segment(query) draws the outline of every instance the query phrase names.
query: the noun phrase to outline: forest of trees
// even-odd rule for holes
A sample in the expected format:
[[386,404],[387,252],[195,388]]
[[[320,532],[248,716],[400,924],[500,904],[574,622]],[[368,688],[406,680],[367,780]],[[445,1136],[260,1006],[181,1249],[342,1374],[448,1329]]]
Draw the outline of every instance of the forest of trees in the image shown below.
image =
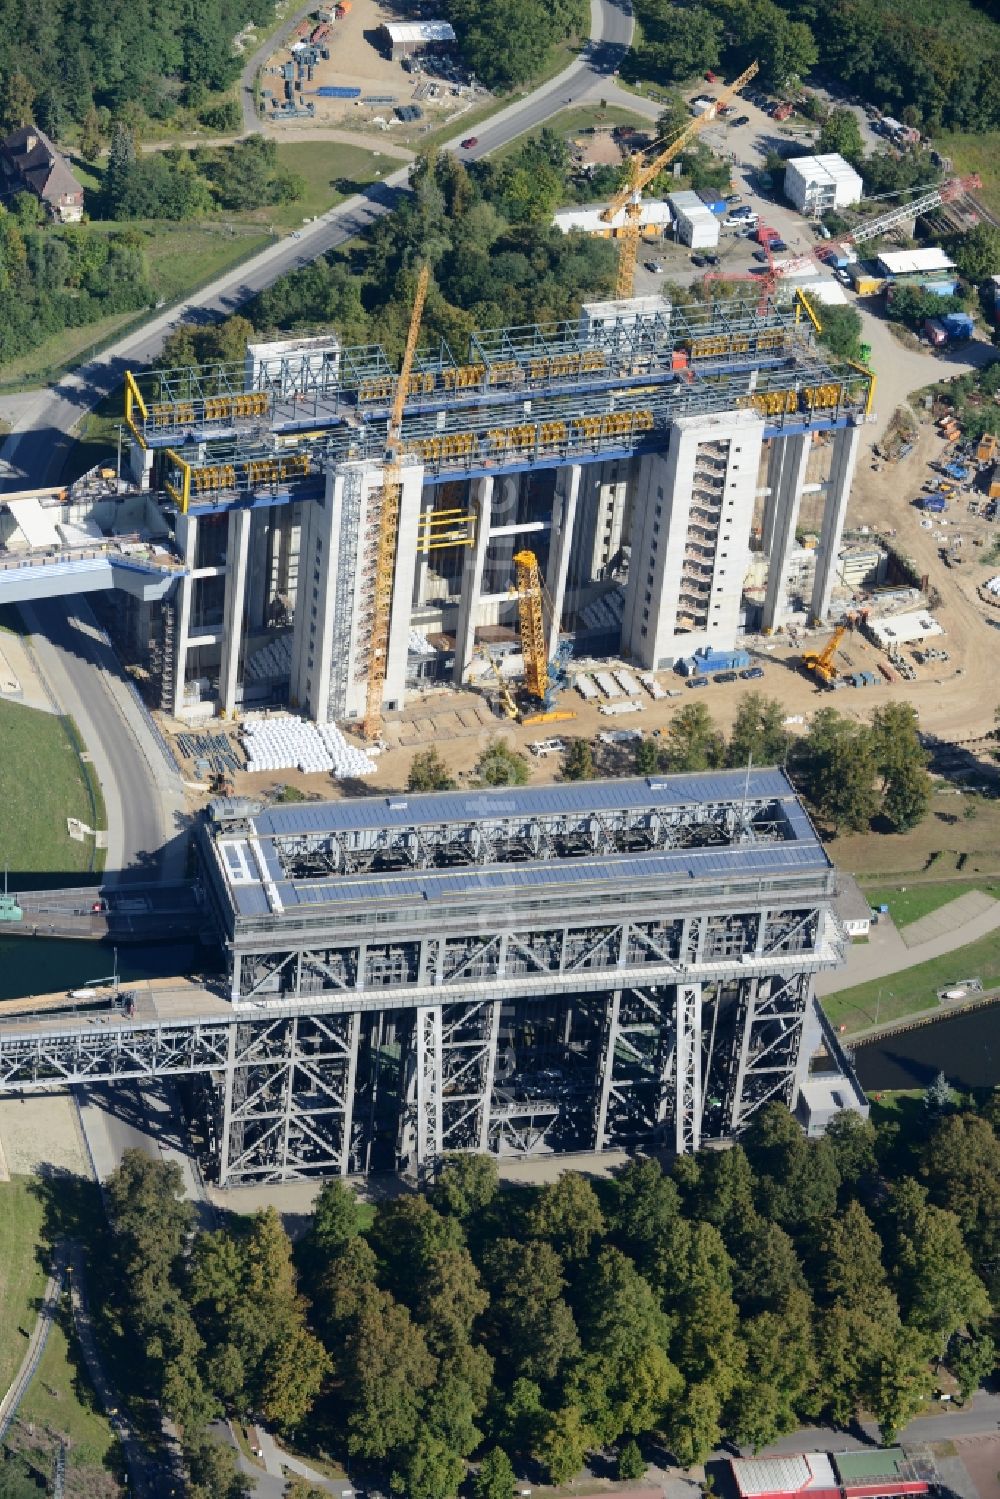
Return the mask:
[[95,106],[110,117],[168,119],[180,103],[197,110],[211,92],[229,87],[239,74],[241,59],[232,46],[235,36],[249,22],[264,24],[274,17],[272,0],[117,0],[7,0],[0,37],[0,122],[8,129],[32,119],[57,138],[71,121],[80,123]]
[[[549,222],[552,207],[559,201],[562,178],[549,161],[550,141],[531,142],[499,164],[486,163],[471,173],[449,153],[420,159],[411,177],[412,189],[393,214],[377,220],[366,233],[364,250],[355,256],[336,252],[280,279],[245,306],[245,317],[258,331],[332,325],[347,346],[378,341],[398,360],[404,346],[416,280],[416,266],[425,258],[433,268],[420,338],[428,345],[444,337],[458,358],[465,357],[469,336],[474,329],[575,318],[581,301],[610,295],[614,284],[615,246],[607,241],[559,233]],[[197,344],[200,358],[214,358],[213,339],[229,340],[224,324],[218,331],[181,327],[167,340],[159,364],[167,368],[187,362]]]
[[142,308],[154,301],[141,237],[129,229],[101,234],[84,225],[38,227],[39,205],[29,194],[20,194],[9,211],[0,208],[0,364],[27,353],[46,338],[67,328],[82,326],[108,314]]
[[[815,711],[806,734],[794,736],[785,725],[786,709],[779,701],[752,690],[742,696],[728,737],[719,729],[706,704],[694,700],[679,707],[662,736],[638,738],[631,752],[605,751],[602,745],[575,736],[567,739],[560,779],[573,782],[608,775],[687,773],[759,765],[784,765],[827,833],[878,829],[903,833],[921,821],[929,808],[932,784],[926,769],[928,757],[920,742],[916,713],[909,704],[890,702],[874,710],[867,725],[826,706]],[[519,785],[528,782],[531,766],[527,759],[497,737],[488,740],[474,770],[474,785]],[[411,791],[451,790],[457,784],[437,750],[433,748],[414,755],[406,788]]]
[[491,89],[505,91],[527,81],[546,67],[555,44],[586,37],[589,30],[589,7],[585,0],[492,0],[485,5],[479,0],[442,0],[441,11],[454,26],[464,59],[481,82]]
[[642,43],[625,64],[633,76],[668,84],[720,66],[728,77],[738,73],[753,59],[759,60],[764,84],[781,89],[806,77],[817,66],[866,98],[927,132],[948,129],[983,131],[1000,128],[1000,97],[990,83],[1000,68],[1000,22],[993,6],[977,6],[969,0],[889,0],[879,5],[860,6],[853,0],[835,0],[820,7],[815,0],[699,0],[680,7],[671,0],[636,0],[636,11],[642,27]]
[[550,1186],[499,1191],[495,1160],[481,1156],[449,1156],[430,1190],[385,1198],[363,1219],[353,1189],[336,1180],[322,1188],[308,1231],[294,1252],[273,1209],[196,1235],[177,1166],[129,1152],[107,1188],[114,1231],[112,1276],[119,1333],[143,1353],[139,1389],[181,1423],[190,1460],[204,1463],[204,1424],[219,1411],[264,1421],[303,1444],[390,1478],[413,1499],[451,1499],[474,1459],[476,1499],[510,1499],[514,1469],[564,1483],[580,1469],[589,1450],[617,1448],[620,1473],[637,1476],[653,1450],[685,1466],[702,1460],[725,1437],[753,1449],[820,1417],[844,1426],[864,1408],[890,1441],[929,1397],[937,1361],[944,1357],[966,1396],[992,1371],[997,1357],[989,1332],[1000,1295],[1000,1100],[961,1110],[938,1085],[905,1129],[843,1113],[822,1140],[808,1140],[782,1104],[763,1106],[736,1147],[678,1159],[666,1174],[654,1160],[636,1157],[611,1181],[566,1173]]
[[114,126],[100,202],[101,216],[112,220],[155,219],[182,220],[204,216],[219,208],[237,212],[293,201],[302,195],[304,183],[301,177],[280,167],[276,142],[257,134],[228,147],[204,147],[191,151],[180,148],[143,154],[137,152],[133,131],[121,124]]

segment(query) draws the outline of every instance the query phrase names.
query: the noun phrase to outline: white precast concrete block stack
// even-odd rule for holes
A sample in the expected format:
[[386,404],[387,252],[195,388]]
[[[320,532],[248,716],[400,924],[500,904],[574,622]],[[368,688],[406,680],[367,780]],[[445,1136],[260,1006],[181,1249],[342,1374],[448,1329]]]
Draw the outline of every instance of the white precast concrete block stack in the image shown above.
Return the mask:
[[652,673],[639,673],[639,680],[654,700],[660,700],[665,698],[667,694],[655,677]]
[[610,699],[616,699],[622,697],[622,689],[608,671],[596,671],[594,675],[594,679],[604,695]]
[[269,718],[249,721],[244,725],[243,738],[249,772],[297,769],[305,773],[331,773],[337,778],[365,776],[374,773],[376,763],[367,753],[350,744],[335,724],[316,725],[289,715],[276,715]]

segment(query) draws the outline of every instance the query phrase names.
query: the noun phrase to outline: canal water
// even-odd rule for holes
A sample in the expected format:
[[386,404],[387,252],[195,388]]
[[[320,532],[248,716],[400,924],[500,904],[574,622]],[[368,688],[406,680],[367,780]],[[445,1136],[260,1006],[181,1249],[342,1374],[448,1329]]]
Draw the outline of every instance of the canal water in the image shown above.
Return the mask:
[[860,1083],[866,1091],[925,1088],[942,1070],[952,1085],[963,1089],[984,1088],[1000,1085],[1000,1005],[988,1005],[931,1024],[885,1036],[854,1048],[855,1066]]
[[[25,937],[4,939],[0,927],[0,1001],[68,990],[86,985],[87,981],[111,976],[116,958],[111,944],[80,941],[62,941]],[[220,972],[221,955],[218,949],[201,947],[198,943],[175,943],[146,946],[123,945],[117,949],[118,971],[123,982],[134,982],[147,978]]]
[[[990,1005],[907,1031],[892,1034],[855,1048],[855,1064],[860,1084],[867,1091],[926,1087],[942,1069],[952,1084],[961,1088],[984,1088],[1000,1085],[1000,1005]],[[110,944],[21,937],[4,939],[0,929],[0,1001],[68,990],[112,974],[116,957]],[[156,977],[219,973],[223,964],[221,951],[192,943],[118,947],[118,972],[125,983]]]

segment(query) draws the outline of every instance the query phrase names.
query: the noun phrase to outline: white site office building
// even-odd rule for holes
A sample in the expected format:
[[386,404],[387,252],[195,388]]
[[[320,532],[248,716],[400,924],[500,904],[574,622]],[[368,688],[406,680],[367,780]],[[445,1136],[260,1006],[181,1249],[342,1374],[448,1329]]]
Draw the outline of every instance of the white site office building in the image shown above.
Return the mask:
[[838,153],[828,153],[822,155],[793,158],[787,162],[784,180],[784,192],[787,199],[803,214],[813,217],[859,203],[863,192],[861,175]]

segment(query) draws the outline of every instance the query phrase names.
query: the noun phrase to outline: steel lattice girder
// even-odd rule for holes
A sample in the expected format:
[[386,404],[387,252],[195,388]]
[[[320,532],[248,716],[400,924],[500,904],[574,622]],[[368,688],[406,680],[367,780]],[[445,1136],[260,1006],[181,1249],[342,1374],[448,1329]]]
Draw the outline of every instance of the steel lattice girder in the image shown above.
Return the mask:
[[0,1036],[0,1092],[48,1091],[62,1084],[133,1079],[163,1075],[215,1071],[226,1067],[229,1023],[192,1023],[183,1026],[100,1029],[60,1034],[45,1032],[30,1036]]
[[768,1101],[779,1097],[789,1102],[798,1063],[802,1029],[811,990],[811,977],[807,972],[750,981],[745,992],[745,1006],[737,1038],[739,1049],[737,1077],[733,1093],[729,1129],[734,1135],[744,1128],[753,1114]]
[[239,1025],[235,1030],[223,1086],[223,1156],[219,1178],[225,1184],[258,1180],[286,1180],[307,1175],[347,1172],[348,1168],[360,1016],[357,1011],[334,1017],[293,1017],[258,1026]]
[[312,874],[362,874],[390,855],[403,868],[423,869],[452,866],[456,863],[495,864],[532,859],[578,858],[581,853],[601,854],[700,846],[704,843],[730,844],[781,841],[783,819],[779,805],[771,797],[754,797],[738,803],[731,799],[636,811],[498,817],[411,827],[361,829],[356,831],[285,835],[272,839],[275,852],[288,878],[307,877]]

